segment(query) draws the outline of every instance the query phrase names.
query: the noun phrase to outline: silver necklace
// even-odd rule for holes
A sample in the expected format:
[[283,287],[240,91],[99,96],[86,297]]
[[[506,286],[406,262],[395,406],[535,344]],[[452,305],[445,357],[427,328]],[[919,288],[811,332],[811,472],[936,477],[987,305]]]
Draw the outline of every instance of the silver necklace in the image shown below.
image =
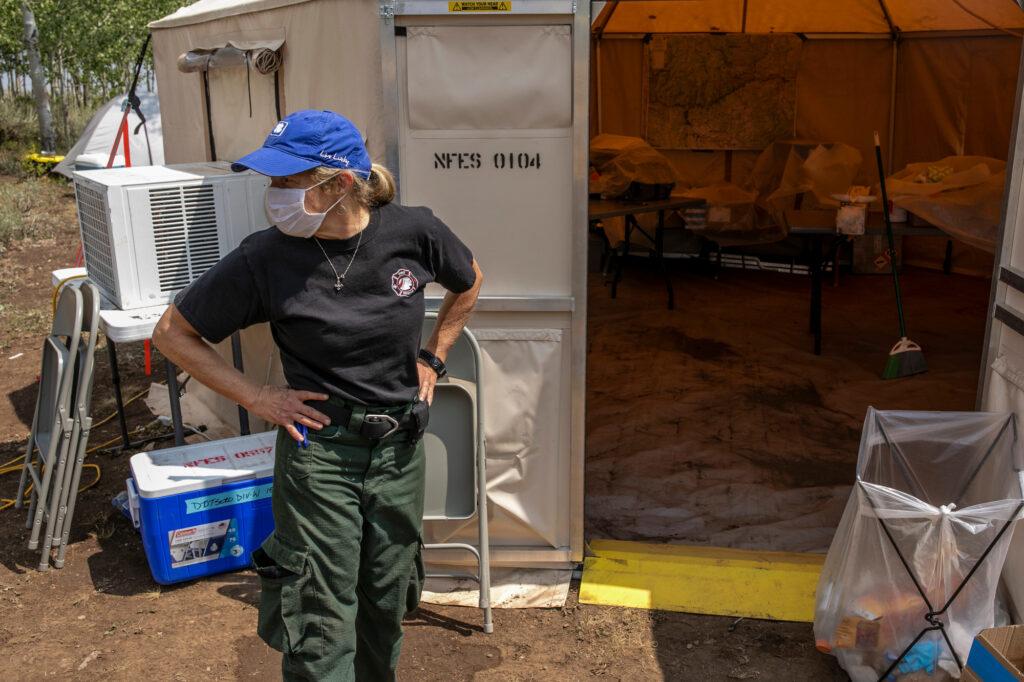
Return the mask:
[[339,293],[344,287],[344,280],[353,264],[355,256],[358,252],[361,242],[362,235],[366,228],[363,228],[358,234],[356,245],[349,260],[344,272],[339,274],[321,243],[316,237],[313,237],[331,268],[336,276],[336,281],[334,285],[334,290]]

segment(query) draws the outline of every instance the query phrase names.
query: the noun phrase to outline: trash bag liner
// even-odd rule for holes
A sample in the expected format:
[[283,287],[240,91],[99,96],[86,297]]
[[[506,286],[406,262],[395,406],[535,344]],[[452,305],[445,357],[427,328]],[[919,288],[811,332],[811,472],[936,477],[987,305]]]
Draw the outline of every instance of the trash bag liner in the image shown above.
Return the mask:
[[890,412],[868,409],[857,464],[857,480],[823,567],[817,591],[814,631],[818,649],[835,655],[853,681],[957,679],[976,633],[994,625],[996,591],[1015,523],[1024,508],[1024,462],[1013,413],[957,412]]

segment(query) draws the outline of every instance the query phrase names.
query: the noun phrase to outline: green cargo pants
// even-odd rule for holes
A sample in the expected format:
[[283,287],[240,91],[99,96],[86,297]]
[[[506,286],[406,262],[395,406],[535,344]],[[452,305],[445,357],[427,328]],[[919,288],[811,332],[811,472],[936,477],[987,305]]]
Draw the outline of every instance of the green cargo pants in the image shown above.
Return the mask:
[[[283,428],[278,431],[273,496],[274,532],[252,556],[261,580],[258,633],[269,646],[283,652],[282,668],[284,680],[383,682],[394,680],[401,646],[403,615],[418,605],[423,579],[421,530],[424,502],[425,456],[422,441],[413,443],[407,430],[374,442],[357,435],[364,411],[356,410],[349,425],[330,425],[318,432],[309,431],[309,447],[301,448]],[[370,411],[387,412],[397,417],[403,408]]]

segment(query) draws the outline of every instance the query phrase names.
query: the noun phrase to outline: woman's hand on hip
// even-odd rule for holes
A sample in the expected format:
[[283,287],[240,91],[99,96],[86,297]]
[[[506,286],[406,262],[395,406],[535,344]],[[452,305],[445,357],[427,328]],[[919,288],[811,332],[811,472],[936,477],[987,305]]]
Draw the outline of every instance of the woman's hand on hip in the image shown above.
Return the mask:
[[286,387],[265,385],[259,389],[255,397],[247,407],[248,411],[276,425],[283,426],[295,441],[302,441],[303,438],[294,424],[298,422],[317,431],[330,424],[330,418],[304,403],[308,400],[327,400],[329,395],[308,391],[291,389]]
[[427,401],[428,405],[432,403],[435,385],[437,380],[437,373],[430,367],[421,361],[417,361],[417,367],[419,382],[419,389],[418,398],[423,401]]

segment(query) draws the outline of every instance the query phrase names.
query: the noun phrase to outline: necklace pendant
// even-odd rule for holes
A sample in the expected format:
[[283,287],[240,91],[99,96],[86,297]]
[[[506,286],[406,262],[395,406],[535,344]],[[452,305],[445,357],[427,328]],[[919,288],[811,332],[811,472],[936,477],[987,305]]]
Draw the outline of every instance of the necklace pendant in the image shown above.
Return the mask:
[[344,285],[339,276],[336,281],[334,285],[334,290],[339,293],[342,289]]

